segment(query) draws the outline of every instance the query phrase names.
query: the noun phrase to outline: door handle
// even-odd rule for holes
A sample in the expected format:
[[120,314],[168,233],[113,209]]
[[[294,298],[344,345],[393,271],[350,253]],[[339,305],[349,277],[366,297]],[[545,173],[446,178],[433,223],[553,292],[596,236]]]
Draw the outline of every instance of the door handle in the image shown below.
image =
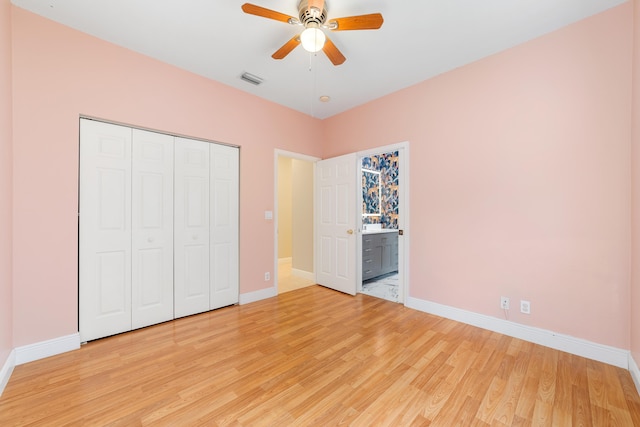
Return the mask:
[[352,234],[355,232],[351,229],[348,229],[350,230],[347,230],[347,234],[353,235]]
[[151,236],[150,235],[147,239],[148,242],[150,243],[154,242],[155,238]]

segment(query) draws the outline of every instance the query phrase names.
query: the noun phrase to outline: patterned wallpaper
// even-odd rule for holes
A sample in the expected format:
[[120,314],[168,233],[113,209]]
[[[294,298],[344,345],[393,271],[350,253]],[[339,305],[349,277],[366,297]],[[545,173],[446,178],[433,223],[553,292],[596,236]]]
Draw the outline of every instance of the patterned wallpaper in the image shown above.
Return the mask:
[[363,208],[363,216],[368,216],[375,215],[380,216],[381,212],[380,199],[381,199],[380,172],[363,169],[362,172],[362,186]]
[[[363,216],[363,224],[371,224],[382,223],[382,228],[393,229],[398,229],[398,183],[399,155],[396,150],[395,152],[366,157],[362,159],[362,169],[376,171],[380,171],[381,195],[380,206],[381,212],[381,216]],[[363,174],[363,213],[375,208],[371,204],[377,202],[377,197],[371,195],[372,191],[367,188],[367,177],[371,177],[373,174]]]

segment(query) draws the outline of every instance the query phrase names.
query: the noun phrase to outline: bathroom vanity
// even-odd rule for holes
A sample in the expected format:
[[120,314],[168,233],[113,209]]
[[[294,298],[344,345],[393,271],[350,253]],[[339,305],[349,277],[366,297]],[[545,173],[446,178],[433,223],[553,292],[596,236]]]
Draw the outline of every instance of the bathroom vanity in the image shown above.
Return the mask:
[[390,229],[366,229],[362,231],[362,281],[393,272],[398,270],[398,230]]

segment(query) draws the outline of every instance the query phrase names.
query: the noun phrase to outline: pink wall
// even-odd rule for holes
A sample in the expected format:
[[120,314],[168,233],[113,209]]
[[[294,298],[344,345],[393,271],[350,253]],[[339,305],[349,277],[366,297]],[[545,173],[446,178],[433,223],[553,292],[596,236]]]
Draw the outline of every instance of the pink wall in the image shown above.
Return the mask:
[[631,351],[636,364],[640,363],[640,0],[634,0],[634,18],[633,75],[632,106],[633,110],[632,145],[632,154],[633,175],[632,188],[633,213],[632,220],[633,229],[632,240],[632,263],[631,300]]
[[12,339],[12,258],[11,254],[12,238],[12,116],[11,108],[12,100],[11,75],[12,71],[11,48],[11,8],[9,0],[0,0],[0,368],[4,365],[13,346]]
[[[442,75],[327,120],[323,158],[402,141],[410,141],[410,201],[411,205],[410,296],[496,317],[504,317],[498,305],[501,294],[511,298],[510,320],[620,348],[629,348],[630,214],[631,45],[632,35],[632,4],[628,3],[512,49]],[[531,300],[532,315],[519,314],[519,299]]]
[[[622,348],[630,348],[629,318],[631,175],[629,158],[631,135],[631,76],[632,4],[628,3],[526,44],[459,69],[322,122],[53,23],[13,7],[13,179],[14,183],[13,346],[20,346],[77,332],[77,220],[78,118],[80,114],[229,143],[241,145],[241,293],[272,286],[261,278],[273,265],[273,223],[263,220],[263,210],[273,208],[273,148],[326,157],[407,140],[411,142],[411,296],[500,318],[499,295],[511,296],[513,307],[521,297],[532,301],[532,315],[526,316],[512,308],[511,320]],[[10,229],[10,219],[0,218],[0,229]],[[0,120],[10,121],[11,110],[4,115],[0,104]],[[0,15],[3,30],[8,19]],[[249,127],[243,118],[253,117]],[[309,138],[324,133],[324,138]]]
[[272,271],[274,256],[273,222],[264,220],[264,209],[273,209],[273,153],[276,148],[318,156],[320,144],[320,121],[99,40],[14,7],[13,11],[14,119],[14,346],[20,346],[77,332],[77,242],[78,118],[80,114],[237,145],[241,146],[241,188],[240,291],[245,293],[273,286],[263,281],[263,272]]

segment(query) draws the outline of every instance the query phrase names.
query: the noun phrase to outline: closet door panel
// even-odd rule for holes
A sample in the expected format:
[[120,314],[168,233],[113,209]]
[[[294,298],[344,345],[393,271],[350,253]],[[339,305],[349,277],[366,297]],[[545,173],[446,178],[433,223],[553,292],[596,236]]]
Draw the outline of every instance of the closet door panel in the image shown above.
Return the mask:
[[138,328],[174,319],[173,262],[173,137],[163,134],[133,129],[132,210],[132,327]]
[[175,306],[175,317],[181,317],[209,310],[210,289],[209,284],[209,233],[210,229],[209,212],[209,144],[204,142],[175,137],[175,186],[174,209],[174,260],[175,278],[174,282]]
[[211,144],[210,148],[211,156],[211,235],[210,266],[211,284],[210,309],[218,308],[229,305],[239,303],[239,263],[238,259],[239,217],[239,148],[215,144]]
[[80,123],[81,142],[80,146],[79,233],[79,325],[81,341],[91,340],[130,330],[131,326],[131,128],[82,119]]

